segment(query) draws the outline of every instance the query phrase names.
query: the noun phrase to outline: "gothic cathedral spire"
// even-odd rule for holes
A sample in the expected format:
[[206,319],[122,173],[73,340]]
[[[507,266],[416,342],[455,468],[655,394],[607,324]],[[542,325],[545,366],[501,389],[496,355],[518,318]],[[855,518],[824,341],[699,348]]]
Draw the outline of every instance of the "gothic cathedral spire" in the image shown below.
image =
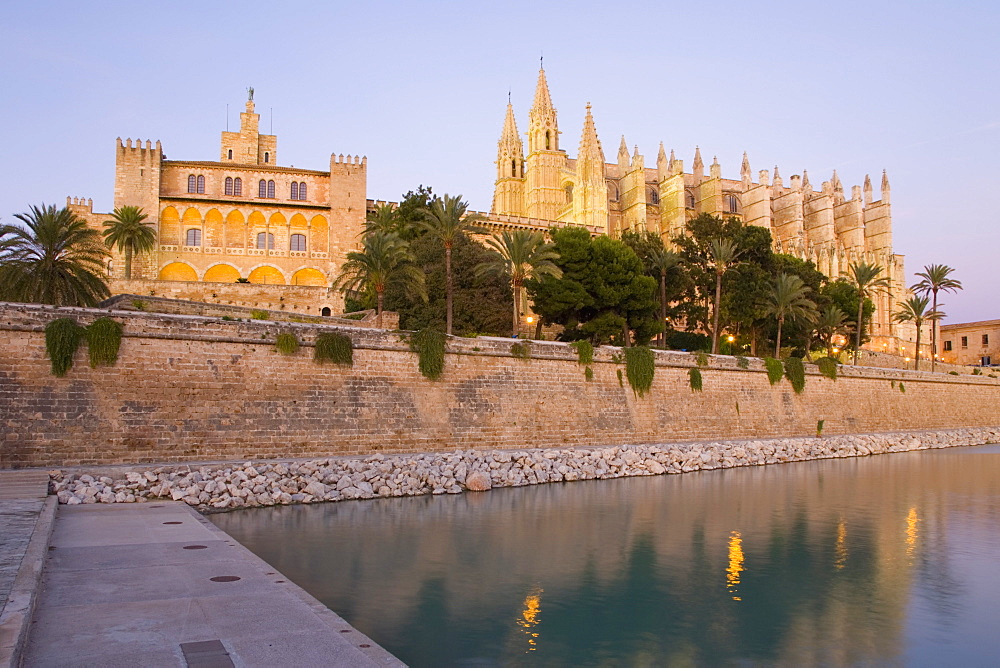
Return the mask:
[[523,144],[518,132],[512,105],[508,102],[503,129],[498,143],[497,166],[497,175],[492,212],[503,215],[524,215],[524,176],[525,172],[523,148]]
[[596,131],[590,104],[588,103],[581,137],[576,165],[576,183],[575,192],[572,202],[575,213],[574,217],[575,221],[602,231],[606,230],[608,218],[608,191],[605,176],[605,158],[601,144]]
[[529,112],[528,145],[525,174],[526,180],[525,196],[527,217],[545,220],[558,220],[559,213],[566,208],[572,192],[564,187],[562,172],[566,165],[566,154],[559,149],[559,134],[556,111],[552,104],[544,69],[540,69],[533,104]]
[[556,110],[552,104],[544,69],[540,69],[533,104],[529,112],[529,153],[541,151],[554,151],[559,150],[558,141],[559,134]]

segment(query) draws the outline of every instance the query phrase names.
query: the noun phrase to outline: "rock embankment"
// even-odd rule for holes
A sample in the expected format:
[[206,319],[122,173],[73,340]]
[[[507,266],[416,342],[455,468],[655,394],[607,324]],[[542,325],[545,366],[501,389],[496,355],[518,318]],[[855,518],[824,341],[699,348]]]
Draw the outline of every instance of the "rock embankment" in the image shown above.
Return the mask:
[[842,436],[583,448],[455,451],[451,453],[337,458],[287,462],[267,461],[238,464],[195,466],[179,465],[132,469],[112,477],[57,471],[51,473],[51,486],[62,504],[147,502],[158,499],[180,500],[205,511],[342,500],[455,493],[555,482],[667,474],[818,459],[848,457],[1000,442],[1000,427]]

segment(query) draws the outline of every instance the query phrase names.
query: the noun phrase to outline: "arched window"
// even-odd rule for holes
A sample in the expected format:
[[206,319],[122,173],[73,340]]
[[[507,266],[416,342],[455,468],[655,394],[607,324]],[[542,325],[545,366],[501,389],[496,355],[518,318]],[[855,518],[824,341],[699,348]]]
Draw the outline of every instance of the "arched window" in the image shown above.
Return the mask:
[[228,159],[230,159],[230,161],[233,157],[233,153],[232,149],[229,149],[228,152]]
[[511,163],[511,176],[516,178],[517,176],[517,167],[516,160],[512,160]]
[[686,208],[693,209],[695,208],[695,198],[692,192],[686,190],[685,194],[685,198]]
[[290,188],[290,199],[294,200],[298,200],[298,183],[293,181]]
[[202,174],[197,177],[197,193],[201,194],[205,194],[205,178]]
[[187,192],[190,193],[196,193],[196,176],[192,174],[188,176],[188,181]]
[[261,179],[259,182],[258,195],[259,198],[267,198],[267,184],[266,180]]
[[545,146],[546,150],[550,150],[550,132],[546,130],[545,139]]
[[187,246],[201,246],[201,240],[202,230],[193,228],[186,231],[185,244]]
[[725,195],[726,211],[729,213],[738,213],[738,201],[735,195]]
[[226,177],[225,182],[224,189],[225,195],[230,196],[234,195],[234,189],[233,191],[234,183],[232,177]]
[[234,183],[233,196],[242,196],[242,178],[238,177],[234,179]]
[[265,152],[264,155],[264,161],[265,163],[269,163],[269,152]]
[[329,317],[331,314],[331,309],[328,307],[323,307],[321,310],[321,316],[325,317]]
[[274,235],[271,233],[266,233],[262,232],[257,234],[256,247],[258,249],[274,249]]
[[573,184],[566,184],[564,187],[565,196],[567,205],[573,202]]
[[653,188],[649,188],[647,192],[647,200],[649,204],[658,205],[660,202],[658,192]]
[[267,182],[267,198],[275,198],[275,183],[272,179]]
[[305,182],[301,182],[299,185],[299,200],[306,200],[306,194],[307,190],[306,189],[307,187]]
[[306,251],[306,235],[297,233],[290,236],[290,250],[303,252]]

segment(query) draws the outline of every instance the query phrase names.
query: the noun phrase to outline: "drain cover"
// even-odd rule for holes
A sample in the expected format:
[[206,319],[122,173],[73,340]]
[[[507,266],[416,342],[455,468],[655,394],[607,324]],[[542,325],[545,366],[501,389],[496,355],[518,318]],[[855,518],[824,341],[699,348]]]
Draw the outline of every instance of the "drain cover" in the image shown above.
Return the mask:
[[192,642],[180,644],[185,661],[190,668],[227,668],[235,666],[220,640],[209,640],[211,641]]
[[229,575],[222,576],[217,576],[210,578],[211,581],[216,582],[232,582],[240,580],[241,578],[237,576]]
[[182,547],[182,549],[189,550],[194,550],[207,549],[207,546],[203,545],[187,545]]

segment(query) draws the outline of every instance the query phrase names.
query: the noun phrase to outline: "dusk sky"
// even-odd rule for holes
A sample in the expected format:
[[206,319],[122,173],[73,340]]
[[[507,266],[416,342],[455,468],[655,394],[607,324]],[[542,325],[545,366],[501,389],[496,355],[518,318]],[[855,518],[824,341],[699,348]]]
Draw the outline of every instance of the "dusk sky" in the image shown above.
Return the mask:
[[907,282],[927,263],[949,264],[966,290],[943,298],[948,323],[1000,318],[994,270],[1000,261],[1000,203],[994,203],[1000,176],[1000,3],[994,2],[630,2],[328,2],[16,3],[5,7],[0,25],[2,162],[0,166],[0,221],[7,223],[34,203],[64,203],[67,195],[92,197],[96,212],[113,208],[114,138],[160,139],[169,159],[218,160],[220,130],[237,129],[248,86],[253,86],[262,129],[278,135],[278,164],[326,170],[331,152],[368,156],[368,198],[392,200],[423,183],[439,193],[462,194],[476,211],[490,209],[497,147],[509,89],[520,131],[525,132],[541,55],[563,135],[562,147],[575,156],[588,101],[608,160],[614,160],[621,135],[654,166],[659,141],[676,151],[689,171],[696,144],[708,163],[717,155],[726,178],[738,178],[742,153],[747,151],[754,171],[778,167],[784,180],[806,169],[815,188],[836,169],[847,191],[870,173],[877,188],[884,168],[891,181],[895,251],[906,256]]

